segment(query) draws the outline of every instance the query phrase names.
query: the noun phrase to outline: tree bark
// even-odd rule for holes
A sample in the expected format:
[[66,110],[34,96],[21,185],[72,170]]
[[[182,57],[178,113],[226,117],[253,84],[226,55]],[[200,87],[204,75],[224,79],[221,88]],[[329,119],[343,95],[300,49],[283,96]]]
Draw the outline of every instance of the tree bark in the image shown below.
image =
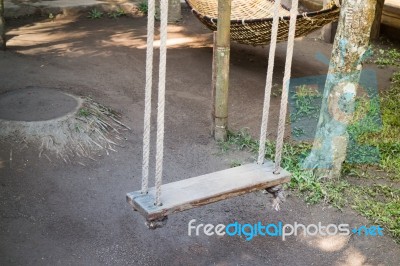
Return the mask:
[[4,0],[0,0],[0,48],[1,50],[5,50],[6,46],[5,26],[4,13]]
[[338,27],[333,48],[330,65],[324,90],[319,120],[312,150],[310,154],[306,159],[303,166],[308,169],[314,169],[316,174],[320,177],[335,178],[340,176],[341,168],[346,156],[348,140],[347,126],[352,119],[354,110],[356,92],[362,68],[362,62],[368,49],[371,29],[375,16],[376,0],[344,0],[342,4]]

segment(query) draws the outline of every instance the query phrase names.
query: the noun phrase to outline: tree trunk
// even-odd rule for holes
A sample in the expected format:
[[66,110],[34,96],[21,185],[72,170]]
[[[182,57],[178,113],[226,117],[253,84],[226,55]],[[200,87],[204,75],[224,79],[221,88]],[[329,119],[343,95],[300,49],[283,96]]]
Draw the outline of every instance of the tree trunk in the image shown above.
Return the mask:
[[4,11],[4,0],[0,0],[0,49],[5,50],[6,46],[5,28]]
[[[180,0],[169,0],[168,11],[168,22],[170,23],[174,23],[179,21],[182,19],[181,10],[181,4]],[[156,14],[155,16],[158,21],[160,17],[160,0],[156,0]]]
[[371,27],[375,17],[376,0],[344,0],[342,4],[338,27],[333,48],[332,55],[324,90],[320,115],[312,151],[306,159],[303,166],[308,169],[314,169],[316,173],[319,177],[335,178],[340,176],[341,167],[346,157],[348,140],[347,127],[353,116],[355,102],[355,98],[362,68],[362,62],[367,52],[370,38]]

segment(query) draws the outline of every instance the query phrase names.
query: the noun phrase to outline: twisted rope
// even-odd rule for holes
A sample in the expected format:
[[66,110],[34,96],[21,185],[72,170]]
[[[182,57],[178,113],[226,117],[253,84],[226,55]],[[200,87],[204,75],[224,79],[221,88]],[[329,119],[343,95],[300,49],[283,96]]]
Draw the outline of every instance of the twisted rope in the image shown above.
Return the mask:
[[155,4],[155,0],[149,0],[148,3],[147,43],[146,58],[146,74],[145,97],[144,127],[143,140],[143,150],[142,173],[142,187],[141,192],[144,194],[148,192],[149,163],[150,147],[150,140],[151,118],[151,96],[152,92],[153,54],[154,30]]
[[298,0],[292,0],[292,6],[290,12],[290,22],[289,29],[287,50],[284,75],[282,93],[280,110],[278,128],[277,138],[276,145],[275,162],[274,173],[279,174],[282,154],[284,133],[285,129],[285,123],[286,119],[287,109],[288,94],[290,81],[292,61],[293,54],[295,33],[297,16],[298,12]]
[[279,11],[281,0],[275,0],[274,6],[273,13],[274,11],[273,20],[272,30],[271,37],[271,41],[269,53],[268,65],[265,90],[263,110],[261,130],[260,134],[259,151],[257,163],[261,165],[264,161],[265,153],[265,147],[267,131],[269,114],[270,104],[270,98],[272,86],[274,63],[276,49],[277,37],[279,22]]
[[161,0],[160,9],[161,16],[160,35],[160,53],[159,72],[158,95],[158,103],[157,126],[157,131],[156,154],[156,165],[155,180],[156,194],[155,205],[160,206],[162,205],[160,197],[161,197],[161,189],[162,179],[163,163],[164,129],[164,122],[165,100],[165,91],[166,69],[167,38],[168,11],[168,0]]
[[276,185],[278,186],[271,187],[266,189],[266,191],[274,196],[274,198],[272,202],[272,207],[275,211],[279,211],[280,209],[280,203],[284,202],[286,198],[284,190],[282,185]]

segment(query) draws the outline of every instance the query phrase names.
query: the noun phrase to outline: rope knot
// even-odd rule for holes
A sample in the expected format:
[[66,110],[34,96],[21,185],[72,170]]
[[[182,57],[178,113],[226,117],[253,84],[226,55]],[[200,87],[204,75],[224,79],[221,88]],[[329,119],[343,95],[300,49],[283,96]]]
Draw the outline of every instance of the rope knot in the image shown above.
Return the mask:
[[279,211],[280,209],[280,203],[282,203],[285,201],[286,197],[284,190],[281,184],[276,186],[272,187],[266,189],[267,192],[273,195],[274,198],[272,202],[272,207],[275,211]]

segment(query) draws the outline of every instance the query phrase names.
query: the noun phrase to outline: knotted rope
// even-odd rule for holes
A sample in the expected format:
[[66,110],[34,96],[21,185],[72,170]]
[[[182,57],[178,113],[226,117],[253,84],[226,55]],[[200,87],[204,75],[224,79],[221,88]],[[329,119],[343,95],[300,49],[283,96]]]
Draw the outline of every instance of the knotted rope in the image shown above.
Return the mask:
[[297,16],[298,12],[298,0],[292,0],[292,6],[290,12],[290,21],[288,39],[286,58],[282,92],[280,110],[277,136],[276,145],[275,162],[274,173],[279,174],[282,154],[284,133],[285,129],[286,116],[287,112],[287,107],[289,87],[290,82],[292,61],[293,56],[294,44],[295,33]]

